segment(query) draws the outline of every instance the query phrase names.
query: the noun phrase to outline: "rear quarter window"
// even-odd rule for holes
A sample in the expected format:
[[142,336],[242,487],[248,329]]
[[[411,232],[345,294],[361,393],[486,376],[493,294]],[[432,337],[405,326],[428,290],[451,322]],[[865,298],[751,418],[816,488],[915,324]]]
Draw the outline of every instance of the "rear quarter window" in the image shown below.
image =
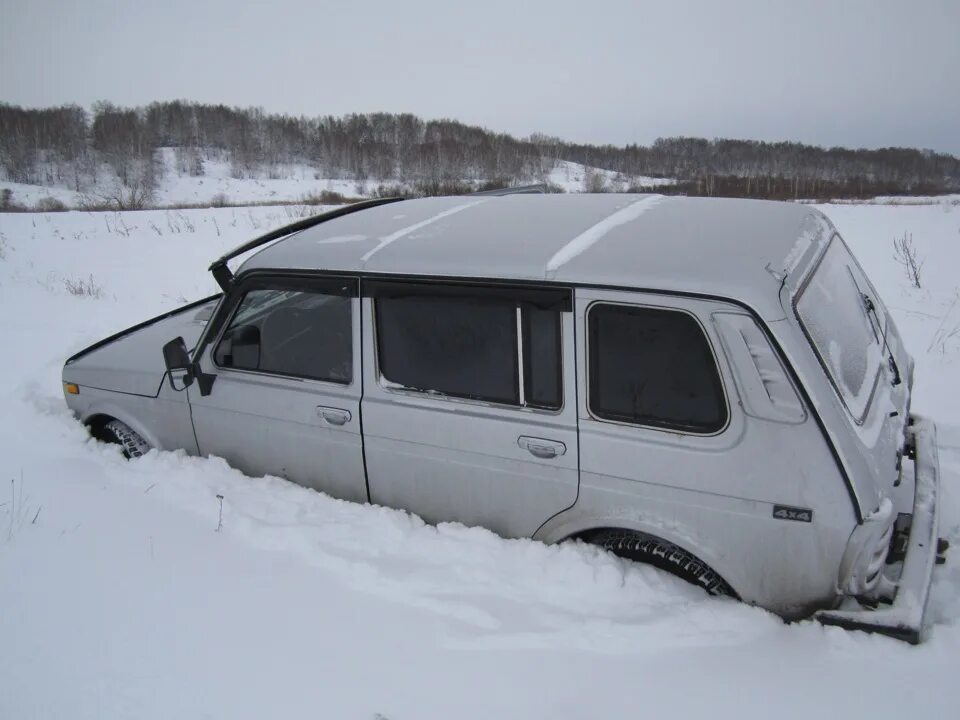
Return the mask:
[[701,326],[694,317],[683,311],[597,302],[588,311],[588,341],[589,405],[591,413],[599,419],[709,435],[719,431],[726,425],[728,415],[720,376],[712,350]]

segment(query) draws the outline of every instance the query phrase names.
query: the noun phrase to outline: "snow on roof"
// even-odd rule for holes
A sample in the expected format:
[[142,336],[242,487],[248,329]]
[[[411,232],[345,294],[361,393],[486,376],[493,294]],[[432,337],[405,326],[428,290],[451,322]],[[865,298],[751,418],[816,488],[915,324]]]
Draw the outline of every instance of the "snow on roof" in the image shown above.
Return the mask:
[[781,317],[778,277],[812,225],[830,224],[817,210],[801,204],[735,199],[668,197],[658,195],[584,194],[526,195],[424,198],[374,207],[326,222],[273,243],[250,258],[240,269],[304,269],[475,278],[590,284],[715,295],[744,301],[766,318]]

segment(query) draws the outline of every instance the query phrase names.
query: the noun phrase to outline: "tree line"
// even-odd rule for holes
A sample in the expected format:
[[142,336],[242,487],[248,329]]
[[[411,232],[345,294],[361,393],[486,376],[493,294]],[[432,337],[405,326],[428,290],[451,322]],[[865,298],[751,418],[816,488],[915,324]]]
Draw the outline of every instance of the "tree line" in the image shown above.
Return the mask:
[[235,177],[280,177],[286,164],[301,163],[315,167],[317,176],[434,187],[500,185],[543,181],[557,160],[566,160],[623,174],[625,188],[643,189],[639,176],[677,178],[676,192],[771,197],[851,197],[880,193],[896,194],[949,192],[960,189],[960,159],[947,154],[908,148],[863,149],[825,148],[796,143],[678,137],[657,139],[650,147],[634,144],[624,146],[579,144],[540,134],[521,139],[448,119],[428,121],[411,114],[375,113],[309,117],[267,113],[258,108],[239,108],[175,100],[128,109],[105,102],[95,104],[90,112],[74,105],[35,109],[0,103],[0,171],[9,181],[66,186],[82,192],[94,187],[109,168],[125,187],[143,187],[148,193],[162,170],[156,161],[158,147],[175,147],[177,173],[203,176],[205,161],[214,157],[228,161]]

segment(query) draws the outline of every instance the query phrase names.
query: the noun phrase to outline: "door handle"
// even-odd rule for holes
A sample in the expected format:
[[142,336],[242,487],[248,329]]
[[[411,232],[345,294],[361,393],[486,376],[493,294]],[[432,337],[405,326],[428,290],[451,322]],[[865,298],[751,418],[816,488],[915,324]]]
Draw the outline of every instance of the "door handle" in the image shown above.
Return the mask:
[[518,439],[518,445],[529,452],[536,457],[544,459],[548,459],[558,457],[566,453],[566,447],[563,442],[527,436],[520,436]]
[[340,426],[344,425],[351,420],[352,414],[347,410],[337,408],[321,406],[317,406],[316,411],[319,417],[326,422],[332,425]]

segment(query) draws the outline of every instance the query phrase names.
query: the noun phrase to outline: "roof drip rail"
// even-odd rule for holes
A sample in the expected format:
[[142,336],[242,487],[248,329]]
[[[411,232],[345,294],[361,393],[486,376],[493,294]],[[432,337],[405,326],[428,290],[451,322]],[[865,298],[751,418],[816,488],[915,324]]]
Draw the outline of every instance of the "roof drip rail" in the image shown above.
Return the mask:
[[358,211],[403,200],[401,197],[391,197],[371,200],[350,204],[334,210],[307,218],[274,230],[239,246],[216,260],[210,265],[209,270],[213,275],[219,286],[225,291],[229,290],[233,280],[233,274],[227,266],[228,261],[240,255],[264,245],[272,241]]
[[477,192],[471,193],[471,195],[478,196],[503,196],[519,194],[547,194],[547,186],[544,184],[531,184],[533,185],[518,186]]

